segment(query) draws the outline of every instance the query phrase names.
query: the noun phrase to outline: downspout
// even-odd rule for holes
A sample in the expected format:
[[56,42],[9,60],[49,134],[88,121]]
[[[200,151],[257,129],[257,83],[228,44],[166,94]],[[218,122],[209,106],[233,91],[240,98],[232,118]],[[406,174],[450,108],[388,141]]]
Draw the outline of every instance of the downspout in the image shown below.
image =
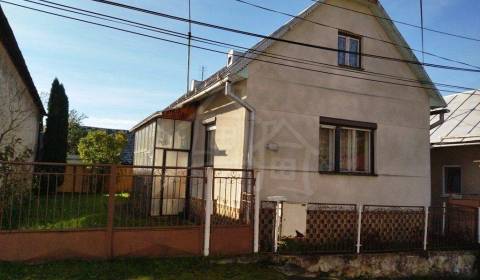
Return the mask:
[[247,156],[247,169],[253,169],[253,150],[254,132],[255,114],[255,110],[252,106],[236,95],[232,91],[231,85],[231,81],[226,80],[225,85],[225,95],[238,104],[245,108],[249,113],[249,121],[248,138],[248,142],[247,147],[248,145]]
[[[253,150],[254,134],[255,114],[255,110],[252,106],[232,92],[231,82],[227,79],[225,83],[225,95],[236,103],[240,105],[246,109],[249,113],[249,118],[248,122],[249,126],[248,131],[248,139],[247,164],[247,168],[253,172]],[[253,249],[254,253],[258,253],[259,249],[259,233],[260,199],[260,185],[258,181],[255,188],[254,203],[254,236]]]

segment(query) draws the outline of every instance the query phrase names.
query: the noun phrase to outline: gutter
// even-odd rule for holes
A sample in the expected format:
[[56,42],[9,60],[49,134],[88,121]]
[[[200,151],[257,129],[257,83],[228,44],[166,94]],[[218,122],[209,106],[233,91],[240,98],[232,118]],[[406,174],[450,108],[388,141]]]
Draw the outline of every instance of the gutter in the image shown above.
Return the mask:
[[228,77],[218,81],[212,85],[206,88],[200,92],[189,98],[175,105],[174,108],[179,108],[183,106],[183,105],[199,99],[201,98],[208,93],[218,88],[228,81]]
[[[256,112],[254,108],[249,104],[245,101],[233,93],[232,89],[231,82],[227,77],[225,84],[225,96],[229,98],[233,101],[245,108],[249,113],[249,117],[248,124],[249,122],[248,135],[248,143],[247,164],[247,168],[253,172],[253,150],[254,132],[255,116]],[[256,182],[254,190],[255,191],[254,198],[255,198],[254,205],[254,238],[253,245],[254,253],[258,253],[259,249],[259,235],[260,201],[260,186],[261,182]],[[250,186],[253,187],[253,184]]]

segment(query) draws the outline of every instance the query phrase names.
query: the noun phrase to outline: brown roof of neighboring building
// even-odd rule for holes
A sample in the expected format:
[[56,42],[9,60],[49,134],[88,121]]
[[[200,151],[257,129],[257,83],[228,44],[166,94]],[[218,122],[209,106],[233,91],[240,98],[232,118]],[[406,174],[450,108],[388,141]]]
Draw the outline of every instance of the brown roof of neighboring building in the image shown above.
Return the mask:
[[0,5],[0,42],[5,48],[14,65],[25,84],[34,102],[37,106],[41,114],[45,115],[46,113],[40,98],[30,74],[13,32],[3,11]]

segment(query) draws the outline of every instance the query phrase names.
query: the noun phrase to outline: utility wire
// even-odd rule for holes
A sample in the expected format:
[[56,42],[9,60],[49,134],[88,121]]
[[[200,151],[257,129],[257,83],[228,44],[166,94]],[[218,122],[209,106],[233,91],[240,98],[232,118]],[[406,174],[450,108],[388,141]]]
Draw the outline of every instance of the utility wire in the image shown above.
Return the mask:
[[[406,84],[390,82],[390,81],[372,79],[355,76],[329,72],[325,71],[292,65],[284,63],[276,62],[255,58],[249,57],[245,55],[237,55],[249,60],[262,62],[294,69],[309,71],[324,74],[345,77],[355,79],[368,81],[391,85],[403,86],[408,87],[415,88],[419,88],[429,90],[436,90],[436,88],[419,86],[415,85]],[[0,0],[0,2],[32,10],[39,12],[48,14],[80,22],[86,23],[103,27],[136,35],[149,38],[184,46],[188,46],[188,44],[159,37],[147,34],[129,30],[111,26],[104,24],[98,23],[77,18],[54,13],[18,4],[3,0]],[[229,53],[217,50],[194,45],[191,46],[194,48],[225,55]],[[443,92],[449,92],[456,93],[456,91],[444,90],[440,90]]]
[[399,24],[425,30],[431,32],[463,39],[473,41],[480,42],[480,38],[477,38],[466,35],[452,33],[444,31],[434,29],[430,28],[427,28],[410,23],[397,20],[394,20],[388,17],[384,17],[375,15],[373,14],[360,11],[340,6],[334,4],[326,3],[322,0],[311,0],[309,1],[314,2],[319,4],[336,8],[345,10],[364,15],[369,16]]
[[420,11],[421,29],[421,40],[422,52],[421,50],[422,56],[422,62],[425,62],[425,58],[424,43],[424,27],[423,10],[423,0],[419,0],[420,7]]
[[[240,34],[265,39],[307,47],[311,48],[324,50],[339,53],[339,52],[349,54],[359,54],[356,52],[341,50],[334,48],[328,47],[301,42],[283,39],[251,32],[208,23],[195,20],[191,20],[181,17],[133,6],[105,0],[89,0],[91,1],[105,4],[149,14],[178,21],[187,22],[197,25]],[[473,69],[456,67],[429,63],[422,63],[418,61],[408,60],[365,53],[361,53],[362,57],[369,57],[379,59],[425,66],[444,69],[480,73],[480,69]]]
[[[446,61],[453,62],[463,65],[475,68],[480,69],[480,66],[473,65],[468,63],[453,59],[445,57],[429,52],[425,52],[422,46],[422,50],[418,50],[410,47],[406,45],[399,44],[386,40],[370,36],[366,34],[357,34],[364,38],[396,46],[427,55],[441,59]],[[253,7],[270,12],[286,16],[307,22],[320,26],[337,30],[341,32],[342,28],[330,25],[316,21],[312,20],[296,15],[288,13],[260,5],[243,0],[232,0],[252,7]]]
[[[29,0],[22,0],[24,1],[56,9],[73,13],[76,13],[75,9],[83,12],[92,13],[102,17],[93,16],[91,17],[105,19],[101,17],[117,19],[113,22],[124,23],[117,20],[125,20],[127,25],[172,36],[183,38],[188,38],[198,42],[226,48],[227,47],[231,47],[239,49],[246,52],[253,53],[276,59],[281,59],[283,60],[317,66],[319,65],[327,68],[334,69],[365,75],[378,76],[385,77],[390,79],[422,84],[425,85],[436,85],[444,87],[456,88],[466,90],[472,90],[474,89],[462,86],[439,83],[434,83],[434,82],[408,78],[377,72],[364,70],[360,72],[356,70],[340,67],[337,65],[325,63],[288,56],[265,52],[266,51],[259,51],[241,46],[208,39],[200,37],[193,36],[190,38],[186,35],[182,33],[137,22],[114,17],[104,14],[94,12],[45,0],[37,0],[39,1],[60,6],[66,8],[62,8]],[[90,15],[83,13],[78,13],[89,17]]]
[[190,80],[190,74],[191,54],[191,46],[192,36],[191,11],[191,0],[187,0],[188,2],[188,20],[189,18],[188,27],[188,37],[187,56],[187,75],[186,80],[187,78],[186,88],[186,92],[189,92],[190,88],[189,86]]

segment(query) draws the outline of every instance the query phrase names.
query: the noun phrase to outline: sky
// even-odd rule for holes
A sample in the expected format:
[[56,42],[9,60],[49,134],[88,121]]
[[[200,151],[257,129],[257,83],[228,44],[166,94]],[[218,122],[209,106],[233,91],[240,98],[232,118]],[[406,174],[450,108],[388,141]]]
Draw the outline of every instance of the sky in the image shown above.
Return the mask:
[[[5,4],[0,2],[14,32],[36,86],[39,92],[49,92],[53,80],[56,76],[65,85],[71,108],[87,115],[84,124],[99,127],[128,129],[148,115],[165,107],[186,91],[187,51],[186,47],[44,14]],[[232,0],[191,0],[192,19],[268,35],[291,18],[260,10]],[[424,0],[424,27],[480,38],[480,0]],[[425,51],[468,62],[475,65],[480,65],[479,41],[470,41],[429,32],[425,32]],[[187,24],[93,2],[89,0],[51,0],[55,2],[95,11],[185,33],[189,30]],[[205,66],[205,77],[213,73],[226,64],[226,55],[192,49],[191,78],[201,80],[201,68]],[[419,0],[382,0],[382,4],[393,19],[420,25]],[[122,3],[184,17],[188,17],[187,0],[116,0]],[[427,68],[427,72],[435,82],[461,85],[480,89],[480,74]],[[258,42],[257,38],[200,27],[193,26],[192,35],[249,47]],[[312,4],[312,0],[247,0],[253,3],[290,13],[296,14]],[[419,29],[397,25],[412,49],[421,49],[421,34]],[[56,11],[21,0],[7,0],[12,2],[51,11]],[[425,62],[459,66],[439,59],[426,56]],[[141,32],[176,40],[182,40],[146,31]],[[124,28],[133,28],[105,22]]]

